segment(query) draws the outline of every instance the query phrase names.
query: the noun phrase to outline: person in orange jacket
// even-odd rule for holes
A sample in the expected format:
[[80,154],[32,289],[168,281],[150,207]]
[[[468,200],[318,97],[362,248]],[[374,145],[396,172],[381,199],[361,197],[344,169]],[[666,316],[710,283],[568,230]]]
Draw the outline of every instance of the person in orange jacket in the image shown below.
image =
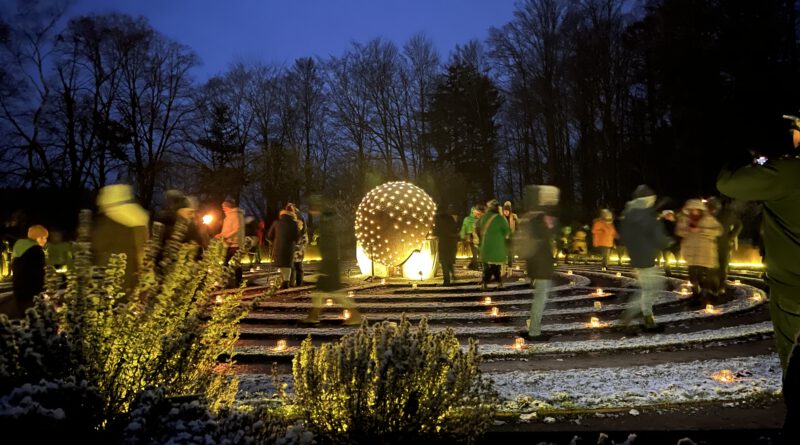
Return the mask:
[[592,242],[593,246],[600,251],[602,257],[601,264],[604,272],[607,268],[611,248],[613,248],[615,240],[619,237],[613,222],[613,213],[608,209],[601,209],[599,217],[594,220],[592,228],[593,241]]

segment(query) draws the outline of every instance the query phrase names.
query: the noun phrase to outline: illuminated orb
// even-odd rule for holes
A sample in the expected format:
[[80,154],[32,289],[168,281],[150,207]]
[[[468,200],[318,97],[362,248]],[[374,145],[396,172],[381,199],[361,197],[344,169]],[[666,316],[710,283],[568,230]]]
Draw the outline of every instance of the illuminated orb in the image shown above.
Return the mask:
[[363,198],[356,211],[355,232],[359,244],[369,259],[390,267],[397,266],[405,262],[414,251],[420,249],[423,243],[431,232],[436,206],[431,197],[420,188],[407,182],[389,182],[373,189]]

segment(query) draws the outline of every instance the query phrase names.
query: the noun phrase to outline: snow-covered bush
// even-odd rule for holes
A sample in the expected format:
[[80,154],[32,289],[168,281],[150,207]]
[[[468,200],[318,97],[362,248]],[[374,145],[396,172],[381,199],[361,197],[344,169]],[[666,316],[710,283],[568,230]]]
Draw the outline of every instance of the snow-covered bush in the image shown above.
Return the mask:
[[421,440],[449,440],[472,443],[493,423],[496,395],[489,380],[483,377],[479,368],[480,359],[475,342],[471,341],[467,350],[462,350],[452,330],[438,333],[431,333],[424,318],[415,329],[404,316],[399,324],[385,322],[369,327],[364,323],[357,332],[346,336],[336,343],[313,347],[310,338],[303,342],[293,361],[294,405],[313,431],[325,440],[335,443],[408,443]]
[[80,443],[102,443],[100,427],[102,420],[103,400],[94,388],[90,387],[86,381],[77,382],[71,378],[63,380],[47,381],[43,380],[36,384],[26,383],[6,394],[0,397],[0,430],[7,435],[17,431],[17,439],[25,439],[20,443],[61,443],[69,439],[80,439]]
[[254,445],[269,444],[292,445],[307,445],[313,443],[313,435],[299,424],[292,424],[283,417],[274,415],[270,409],[264,406],[247,407],[234,409],[225,408],[216,413],[211,411],[201,398],[192,396],[168,397],[163,389],[147,389],[132,403],[130,412],[119,421],[119,437],[115,442],[127,445],[171,444],[176,445]]

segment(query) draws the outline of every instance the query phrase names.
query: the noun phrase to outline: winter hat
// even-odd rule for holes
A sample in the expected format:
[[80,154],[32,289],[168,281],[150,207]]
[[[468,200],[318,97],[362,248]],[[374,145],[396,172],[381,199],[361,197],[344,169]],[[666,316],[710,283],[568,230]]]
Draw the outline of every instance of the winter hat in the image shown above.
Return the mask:
[[613,213],[608,209],[601,209],[600,212],[600,217],[605,220],[609,221],[613,220]]
[[506,209],[511,210],[512,208],[512,203],[509,201],[505,201],[503,205],[503,209]]
[[699,199],[690,199],[686,201],[686,202],[683,208],[684,212],[688,213],[691,210],[696,210],[707,211],[707,206]]
[[135,200],[131,186],[126,184],[115,184],[104,187],[99,191],[96,203],[100,212],[112,220],[128,227],[143,226],[147,226],[149,219],[149,215]]
[[34,225],[29,228],[27,234],[28,239],[35,240],[42,237],[47,237],[49,233],[45,227],[41,225]]
[[225,205],[232,208],[236,207],[236,199],[229,195],[225,197],[225,199],[223,201],[223,205]]
[[637,199],[645,197],[654,196],[656,195],[652,188],[644,184],[637,186],[637,187],[633,193],[633,199]]
[[496,199],[492,199],[486,203],[486,206],[487,210],[498,210],[499,208],[499,203]]

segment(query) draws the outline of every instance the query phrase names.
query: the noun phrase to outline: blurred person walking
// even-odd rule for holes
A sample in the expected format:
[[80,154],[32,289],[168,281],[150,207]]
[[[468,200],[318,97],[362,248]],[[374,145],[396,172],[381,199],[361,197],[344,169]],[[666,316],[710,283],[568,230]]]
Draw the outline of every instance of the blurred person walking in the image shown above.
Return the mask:
[[290,203],[287,207],[294,213],[298,229],[298,238],[295,244],[292,269],[290,277],[290,286],[302,286],[304,278],[303,262],[305,253],[306,246],[308,245],[309,239],[306,224],[299,209],[294,204]]
[[485,208],[483,205],[477,205],[472,207],[469,214],[463,219],[460,232],[460,239],[467,243],[472,256],[471,260],[468,267],[472,270],[480,270],[479,251],[479,238],[476,236],[475,227],[476,222],[483,216]]
[[300,323],[307,324],[320,324],[319,316],[321,312],[323,298],[330,298],[350,312],[351,316],[344,321],[343,325],[359,325],[362,320],[362,315],[356,306],[353,298],[348,296],[342,289],[339,259],[339,228],[334,210],[328,205],[323,205],[319,196],[312,196],[309,203],[309,213],[320,215],[317,243],[321,257],[316,288],[311,294],[312,307],[309,313]]
[[506,201],[503,205],[502,212],[503,217],[505,218],[509,225],[510,233],[506,240],[506,247],[508,259],[506,277],[512,277],[514,254],[513,237],[518,225],[519,218],[517,214],[512,211],[512,204],[510,201]]
[[95,264],[101,267],[106,267],[111,254],[126,254],[126,267],[124,279],[124,287],[127,293],[134,290],[138,281],[138,276],[143,264],[145,252],[145,247],[149,237],[149,213],[135,201],[132,186],[125,184],[115,184],[104,187],[99,190],[97,199],[98,215],[94,223],[92,234],[92,246]]
[[655,259],[668,243],[668,239],[662,224],[657,219],[657,213],[654,207],[656,200],[656,194],[649,186],[642,184],[635,189],[632,200],[627,203],[624,211],[620,228],[621,236],[630,257],[631,266],[635,269],[640,290],[630,301],[626,310],[623,315],[623,324],[626,330],[630,330],[630,323],[638,317],[642,317],[644,330],[653,332],[663,330],[657,325],[653,312],[653,303],[658,293],[664,286],[664,280],[659,268],[656,267]]
[[663,266],[666,276],[671,276],[671,272],[670,255],[677,265],[680,258],[680,239],[676,234],[676,228],[677,220],[674,211],[670,210],[663,210],[659,215],[659,220],[663,226],[669,240],[669,244],[661,251],[660,258],[663,262]]
[[738,250],[738,237],[744,227],[741,220],[729,204],[725,205],[720,198],[713,197],[708,200],[707,205],[709,211],[717,220],[720,224],[722,229],[721,235],[717,238],[718,258],[719,262],[716,293],[719,295],[724,293],[726,288],[729,265],[732,251]]
[[541,322],[544,309],[552,287],[552,277],[554,269],[551,247],[556,232],[555,219],[552,215],[559,199],[559,189],[553,186],[545,185],[527,186],[524,191],[524,207],[526,211],[519,222],[519,228],[515,244],[520,255],[526,262],[528,276],[533,280],[534,294],[532,299],[529,317],[527,321],[527,335],[530,340],[545,340],[549,338],[541,333]]

